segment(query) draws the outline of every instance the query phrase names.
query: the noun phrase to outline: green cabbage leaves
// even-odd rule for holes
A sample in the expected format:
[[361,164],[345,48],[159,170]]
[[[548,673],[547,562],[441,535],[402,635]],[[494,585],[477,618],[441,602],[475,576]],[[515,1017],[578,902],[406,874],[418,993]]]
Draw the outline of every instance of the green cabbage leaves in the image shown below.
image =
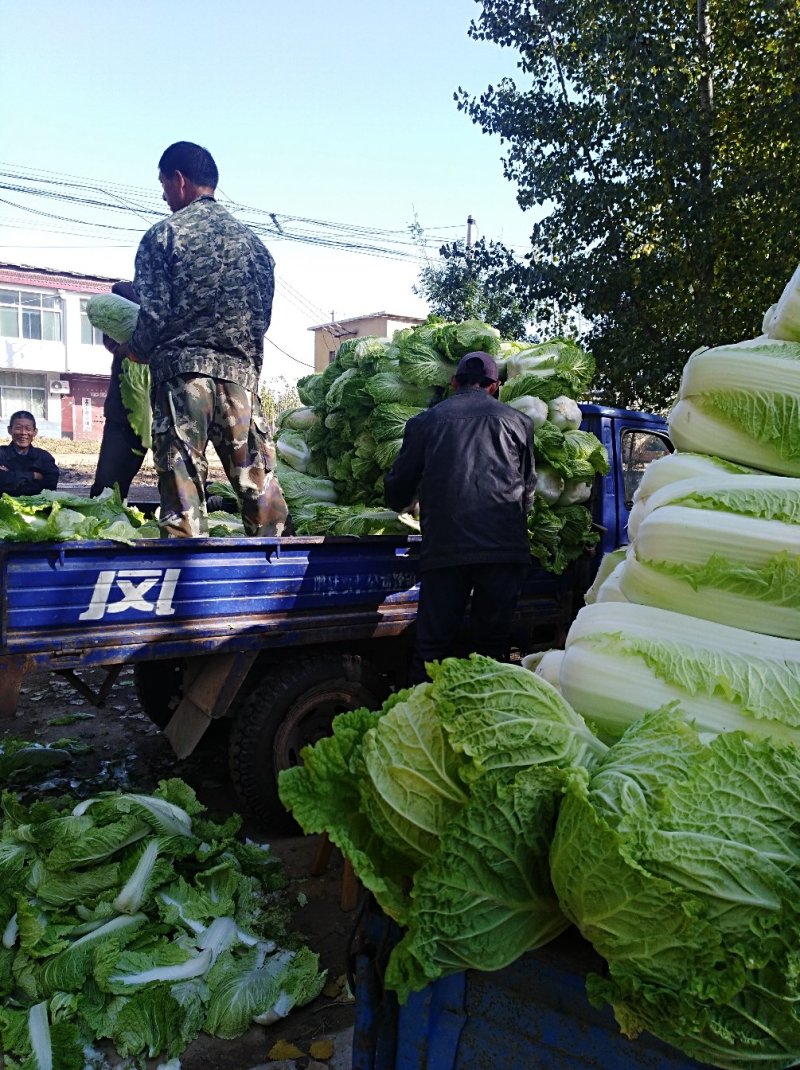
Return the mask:
[[326,831],[384,910],[408,929],[390,957],[385,980],[403,999],[437,977],[468,968],[497,969],[561,932],[566,925],[551,890],[546,857],[568,769],[593,765],[607,749],[551,686],[519,666],[504,665],[474,654],[468,660],[450,659],[430,667],[433,682],[393,695],[379,712],[357,710],[335,718],[332,735],[303,751],[303,764],[280,774],[280,797],[306,833]]
[[577,772],[570,780],[559,816],[551,852],[551,875],[562,909],[608,963],[608,976],[589,978],[589,995],[595,1003],[611,1002],[622,1031],[633,1038],[646,1029],[695,1058],[719,1068],[780,1070],[795,1065],[800,1055],[800,976],[798,969],[800,878],[800,749],[738,732],[722,734],[706,744],[678,710],[664,708],[637,721],[589,774]]
[[279,862],[264,848],[240,841],[238,815],[221,824],[208,819],[189,785],[177,779],[163,781],[152,795],[111,791],[76,804],[36,802],[28,809],[9,793],[3,794],[0,853],[0,1038],[6,1067],[84,1068],[84,1046],[106,1038],[121,1056],[142,1060],[162,1055],[175,1059],[202,1030],[224,1038],[240,1035],[253,1020],[274,1021],[317,996],[324,981],[315,956],[286,931],[272,900],[285,883]]
[[[596,436],[577,429],[582,415],[577,402],[590,385],[595,368],[593,359],[573,342],[561,337],[539,345],[500,341],[496,330],[475,320],[448,324],[432,318],[419,326],[397,331],[392,339],[354,339],[344,342],[331,364],[322,372],[299,380],[298,396],[318,420],[301,430],[310,453],[303,452],[303,472],[332,481],[337,495],[336,508],[312,510],[291,484],[283,487],[297,534],[376,533],[404,530],[405,518],[389,525],[383,507],[383,477],[400,453],[406,422],[446,396],[459,359],[476,349],[495,355],[503,384],[500,399],[533,417],[536,467],[555,475],[538,483],[535,505],[530,517],[531,551],[545,569],[558,573],[596,544],[598,537],[585,504],[592,494],[596,476],[608,473],[608,455]],[[359,508],[359,520],[346,515],[346,511]],[[278,433],[279,453],[286,432]],[[333,521],[338,508],[342,522]]]

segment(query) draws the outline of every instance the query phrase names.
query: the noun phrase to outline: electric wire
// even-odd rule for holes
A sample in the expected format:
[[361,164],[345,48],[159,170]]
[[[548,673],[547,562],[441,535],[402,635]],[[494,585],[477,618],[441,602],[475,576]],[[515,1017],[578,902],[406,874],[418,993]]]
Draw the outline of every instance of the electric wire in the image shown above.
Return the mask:
[[[98,212],[134,214],[146,222],[152,222],[166,214],[158,192],[109,181],[98,182],[85,178],[32,169],[24,169],[0,162],[0,189],[20,197],[39,198],[70,205],[96,214],[93,219],[80,219],[5,199],[3,201],[19,210],[76,226],[117,230],[124,233],[139,233],[140,228],[104,222],[95,217]],[[297,242],[379,257],[403,260],[420,260],[419,242],[412,236],[409,228],[399,229],[338,222],[287,213],[276,212],[244,204],[225,195],[219,199],[257,233],[272,240]],[[433,232],[456,229],[457,224],[429,228],[425,236],[431,241],[445,241],[447,236]]]

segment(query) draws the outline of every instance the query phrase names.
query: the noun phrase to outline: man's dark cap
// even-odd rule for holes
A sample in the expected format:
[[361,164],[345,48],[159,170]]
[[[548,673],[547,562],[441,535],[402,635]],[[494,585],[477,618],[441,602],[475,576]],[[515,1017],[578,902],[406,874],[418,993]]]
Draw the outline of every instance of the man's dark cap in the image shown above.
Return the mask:
[[483,352],[477,351],[467,354],[460,360],[455,375],[475,375],[480,372],[483,378],[494,382],[498,381],[499,376],[497,367],[491,356]]

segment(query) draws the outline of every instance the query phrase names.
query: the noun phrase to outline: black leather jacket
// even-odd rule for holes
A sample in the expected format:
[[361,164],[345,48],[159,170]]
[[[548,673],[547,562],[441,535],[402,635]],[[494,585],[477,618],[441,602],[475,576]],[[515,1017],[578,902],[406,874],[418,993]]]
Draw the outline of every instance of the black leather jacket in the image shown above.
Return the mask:
[[422,532],[421,569],[485,563],[525,564],[531,559],[525,518],[536,480],[532,453],[532,425],[528,417],[480,389],[467,388],[411,419],[406,426],[402,449],[384,480],[386,504],[400,512],[419,499]]

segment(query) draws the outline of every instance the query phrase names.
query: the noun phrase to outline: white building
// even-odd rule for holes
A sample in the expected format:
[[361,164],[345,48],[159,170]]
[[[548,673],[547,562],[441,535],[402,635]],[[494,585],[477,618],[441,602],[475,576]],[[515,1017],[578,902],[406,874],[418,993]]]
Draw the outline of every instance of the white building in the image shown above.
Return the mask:
[[93,294],[109,292],[115,279],[0,262],[0,438],[12,412],[24,408],[34,413],[40,433],[46,436],[80,439],[99,439],[102,433],[104,401],[109,381],[111,354],[103,347],[101,332],[92,328],[85,311],[86,303]]

